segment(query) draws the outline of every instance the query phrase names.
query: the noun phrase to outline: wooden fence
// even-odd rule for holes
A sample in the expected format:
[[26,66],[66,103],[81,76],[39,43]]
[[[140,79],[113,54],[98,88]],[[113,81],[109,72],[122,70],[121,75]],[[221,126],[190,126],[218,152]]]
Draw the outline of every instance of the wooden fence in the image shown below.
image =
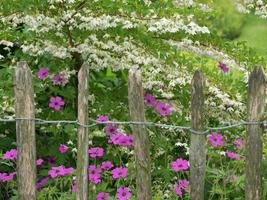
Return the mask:
[[[19,200],[32,200],[36,199],[36,168],[35,164],[36,156],[35,133],[35,119],[34,96],[31,72],[26,62],[19,62],[15,70],[14,82],[15,100],[17,148],[18,152],[17,167],[18,189]],[[245,170],[246,182],[245,191],[246,200],[262,200],[262,141],[263,129],[260,123],[251,123],[262,120],[265,103],[266,81],[264,73],[261,67],[256,67],[250,75],[249,79],[248,96],[248,122],[246,132],[247,132],[246,147],[246,161]],[[203,115],[204,111],[204,92],[205,82],[204,77],[201,71],[196,71],[192,80],[191,100],[192,126],[189,161],[190,163],[190,200],[204,200],[205,177],[206,157],[206,134],[194,134],[194,132],[203,132],[205,128]],[[78,137],[77,166],[77,192],[76,196],[77,200],[86,200],[90,194],[88,194],[88,141],[88,127],[82,125],[88,123],[88,87],[89,69],[88,64],[83,64],[78,74],[79,85],[78,86],[78,117],[79,125],[77,133]],[[135,153],[136,180],[137,200],[152,200],[151,181],[151,168],[150,147],[149,138],[144,125],[140,124],[133,124],[132,128],[135,138],[135,143],[134,147]],[[141,73],[137,70],[129,70],[128,93],[130,116],[131,121],[145,122],[145,118],[142,81]]]

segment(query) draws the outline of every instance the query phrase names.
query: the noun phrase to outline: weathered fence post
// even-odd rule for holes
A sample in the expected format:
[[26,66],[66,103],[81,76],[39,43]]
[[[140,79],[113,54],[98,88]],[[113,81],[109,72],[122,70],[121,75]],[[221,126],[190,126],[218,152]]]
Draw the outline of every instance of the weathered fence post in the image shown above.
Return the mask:
[[[137,200],[151,200],[151,166],[149,137],[147,134],[146,129],[144,125],[132,125],[132,128],[134,136],[135,159],[136,169],[136,178],[137,196]],[[145,121],[144,104],[144,99],[141,73],[136,69],[132,69],[129,71],[128,84],[128,99],[129,103],[130,119],[133,121]]]
[[[78,128],[78,140],[77,163],[77,191],[76,196],[77,200],[84,200],[88,199],[88,151],[88,128],[81,125]],[[84,63],[78,73],[78,119],[79,123],[83,124],[87,124],[88,122],[88,87],[88,83],[89,69],[88,64]]]
[[[247,129],[246,154],[246,167],[245,171],[246,179],[245,183],[246,185],[245,190],[245,194],[246,200],[262,200],[262,159],[263,149],[262,150],[263,141],[262,140],[263,130],[260,124],[248,124]],[[265,103],[266,78],[263,71],[261,67],[256,67],[250,75],[249,79],[248,96],[248,122],[258,122],[260,121],[264,111]]]
[[35,129],[35,122],[33,119],[35,118],[33,90],[32,79],[32,75],[27,63],[23,61],[24,62],[18,62],[15,71],[14,83],[15,99],[15,106],[16,118],[18,118],[16,122],[17,151],[17,169],[18,191],[18,198],[21,200],[36,200],[36,188],[35,184],[36,174],[36,152]]
[[[190,166],[190,200],[204,200],[205,175],[206,161],[206,135],[202,134],[200,135],[192,133],[191,135],[190,148],[189,158]],[[204,130],[204,121],[203,117],[204,111],[204,86],[205,84],[204,77],[201,71],[196,71],[192,80],[191,100],[192,130],[200,132]]]

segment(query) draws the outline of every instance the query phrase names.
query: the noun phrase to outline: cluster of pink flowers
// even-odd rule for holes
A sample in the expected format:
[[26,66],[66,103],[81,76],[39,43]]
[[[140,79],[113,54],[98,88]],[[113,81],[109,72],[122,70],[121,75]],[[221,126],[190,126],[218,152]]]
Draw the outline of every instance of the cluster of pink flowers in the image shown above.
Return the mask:
[[74,168],[70,167],[71,168],[65,168],[65,167],[61,165],[61,166],[56,167],[52,167],[48,172],[48,174],[52,177],[50,178],[55,178],[59,176],[62,176],[70,174],[74,172]]
[[[51,76],[51,80],[54,85],[60,85],[65,86],[69,81],[69,73],[66,71],[61,71],[63,72],[59,72]],[[43,67],[45,68],[40,68],[37,73],[38,78],[41,80],[45,80],[49,75],[49,68],[47,67]]]
[[100,147],[92,147],[94,148],[90,148],[88,151],[90,157],[93,158],[99,157],[103,157],[104,153],[104,149]]
[[12,172],[12,173],[7,174],[9,173],[0,173],[0,182],[7,182],[13,180],[14,176],[16,176],[16,172]]
[[15,149],[10,149],[10,150],[5,152],[2,157],[4,160],[13,160],[17,159],[17,150]]
[[91,181],[93,183],[97,184],[101,182],[101,177],[102,169],[97,167],[96,165],[90,165],[88,168],[89,173],[88,174],[89,181]]
[[178,172],[176,171],[181,171],[189,169],[189,162],[186,160],[181,158],[177,158],[176,160],[171,163],[171,167],[174,171]]
[[163,116],[171,114],[172,110],[173,112],[173,107],[167,103],[162,101],[161,102],[157,102],[155,97],[151,94],[147,94],[149,93],[145,94],[144,98],[145,102],[148,106],[151,106],[155,108],[160,114],[161,115]]
[[[115,197],[120,200],[126,200],[130,198],[131,198],[132,195],[128,187],[119,187],[117,190]],[[105,192],[101,192],[97,194],[96,199],[97,200],[102,200],[110,198],[110,194]]]
[[[173,171],[178,172],[176,171],[181,171],[188,170],[189,168],[189,161],[181,158],[177,158],[176,160],[171,162],[171,167]],[[184,179],[180,180],[175,184],[175,191],[178,196],[182,197],[184,191],[188,192],[189,182],[188,180]]]
[[[208,141],[210,141],[212,147],[223,146],[224,144],[224,140],[223,142],[224,137],[223,135],[215,132],[212,132],[212,134],[208,136]],[[225,153],[227,157],[234,159],[240,159],[240,155],[234,152],[227,150],[226,149]],[[242,139],[238,138],[239,139],[235,139],[233,143],[236,147],[237,150],[240,150],[242,145],[244,144],[244,141]]]
[[[111,144],[118,145],[122,146],[127,147],[133,146],[134,142],[134,136],[131,134],[127,135],[122,132],[118,130],[118,127],[112,124],[108,124],[104,129],[105,132],[108,137],[109,137],[109,141],[107,141]],[[101,115],[95,120],[98,122],[107,122],[109,121],[109,117],[105,115]]]
[[188,192],[189,192],[189,181],[185,179],[182,179],[178,181],[175,185],[175,191],[177,195],[178,196],[182,197],[183,193],[183,191]]

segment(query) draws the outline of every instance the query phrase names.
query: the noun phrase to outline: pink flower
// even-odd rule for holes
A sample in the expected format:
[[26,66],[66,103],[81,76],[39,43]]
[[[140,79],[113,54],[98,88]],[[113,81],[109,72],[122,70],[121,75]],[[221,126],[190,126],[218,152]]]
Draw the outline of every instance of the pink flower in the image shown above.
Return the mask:
[[46,66],[45,68],[40,68],[37,73],[39,79],[44,80],[49,74],[49,70]]
[[97,200],[102,200],[106,199],[110,197],[109,193],[103,192],[101,192],[97,194],[96,199]]
[[67,84],[68,83],[68,79],[67,74],[62,72],[59,72],[52,77],[52,81],[54,85],[63,85],[63,86]]
[[42,177],[42,179],[41,177],[37,183],[36,182],[36,187],[37,191],[41,191],[39,190],[49,181],[49,177]]
[[70,174],[74,172],[74,168],[70,167],[71,168],[66,168],[63,166],[59,166],[57,167],[52,167],[48,172],[49,175],[53,178],[54,178],[58,176],[62,176]]
[[119,167],[114,169],[113,169],[111,173],[113,178],[113,179],[124,178],[127,176],[128,168]]
[[110,138],[109,143],[111,143],[117,145],[126,146],[124,147],[132,146],[134,141],[134,136],[132,135],[128,135],[128,136],[121,132],[117,131],[116,133],[111,135]]
[[56,97],[50,97],[50,100],[49,107],[53,108],[54,110],[58,111],[62,108],[60,107],[62,106],[66,103],[62,100],[62,97],[58,96]]
[[241,149],[241,145],[245,144],[244,143],[244,141],[243,140],[239,138],[239,139],[234,140],[233,144],[235,144],[237,149],[240,150]]
[[148,106],[155,106],[157,102],[155,98],[152,94],[147,94],[149,93],[145,94],[144,98],[145,102]]
[[160,115],[168,115],[172,112],[173,108],[172,106],[166,103],[161,101],[160,103],[159,101],[158,105],[157,103],[155,107],[157,111],[158,110],[160,113]]
[[5,160],[13,160],[17,159],[17,150],[15,149],[9,149],[11,150],[7,151],[4,153],[2,158]]
[[218,67],[225,73],[227,73],[229,70],[230,69],[226,66],[227,65],[222,62],[219,62]]
[[68,148],[65,144],[60,144],[59,149],[60,153],[64,153],[67,152]]
[[105,115],[103,115],[99,116],[96,120],[96,122],[104,122],[109,121],[109,117]]
[[221,140],[225,137],[221,134],[219,134],[215,132],[212,132],[212,134],[208,136],[208,140],[210,141],[212,146],[215,147],[224,145],[224,142]]
[[178,159],[172,162],[171,165],[171,166],[174,171],[178,171],[185,170],[189,169],[189,163],[188,161],[181,158],[178,158]]
[[225,151],[225,152],[228,157],[234,159],[238,159],[239,160],[240,159],[240,155],[228,150]]
[[182,197],[183,193],[183,190],[187,192],[189,191],[189,181],[185,179],[182,179],[178,181],[179,182],[175,184],[175,189],[177,196],[178,196]]
[[236,175],[233,175],[232,177],[232,181],[235,182],[237,182],[238,178]]
[[8,182],[12,180],[13,180],[14,176],[16,176],[16,172],[13,172],[9,174],[7,173],[0,173],[0,181],[4,182]]
[[106,162],[102,162],[101,167],[103,170],[109,170],[113,167],[113,163],[109,161],[104,161]]
[[37,160],[36,161],[36,165],[39,166],[43,164],[44,160],[43,159],[39,159]]
[[110,124],[106,126],[104,130],[106,134],[110,136],[111,135],[116,133],[117,131],[117,127],[114,125]]
[[102,157],[104,154],[104,149],[100,147],[92,147],[94,148],[90,148],[88,151],[89,155],[91,158]]
[[126,200],[130,198],[131,196],[131,192],[130,192],[128,187],[120,187],[117,189],[116,198],[117,198],[121,200]]
[[89,181],[93,182],[93,183],[97,184],[101,182],[101,175],[102,169],[97,167],[98,166],[92,165],[91,164],[88,168],[89,173],[88,175]]

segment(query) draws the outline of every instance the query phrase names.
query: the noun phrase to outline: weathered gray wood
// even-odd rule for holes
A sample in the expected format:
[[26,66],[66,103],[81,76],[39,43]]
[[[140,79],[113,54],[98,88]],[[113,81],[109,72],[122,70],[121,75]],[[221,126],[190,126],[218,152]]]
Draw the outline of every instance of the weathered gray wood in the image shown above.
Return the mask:
[[16,126],[17,148],[17,168],[18,190],[18,195],[20,200],[32,200],[36,199],[36,189],[35,185],[36,173],[36,167],[35,163],[36,157],[35,126],[34,120],[26,120],[35,118],[34,105],[34,97],[32,81],[32,75],[30,70],[26,62],[18,62],[15,71],[14,83],[15,99],[15,106],[16,118],[27,118],[16,121]]
[[[78,140],[77,163],[77,188],[76,199],[79,200],[84,200],[88,199],[88,171],[87,173],[88,167],[88,128],[79,125],[78,130]],[[83,64],[78,74],[78,82],[79,80],[78,87],[78,121],[82,124],[87,124],[88,122],[88,96],[89,90],[88,85],[89,67],[87,63]]]
[[[190,200],[204,200],[205,173],[206,165],[206,135],[198,135],[191,133],[190,150],[189,154],[190,170]],[[191,109],[192,125],[192,129],[196,131],[203,131],[204,127],[204,121],[203,117],[204,109],[204,88],[205,84],[204,77],[201,71],[196,71],[192,80],[191,101]]]
[[[246,178],[245,185],[246,183],[245,190],[245,194],[246,200],[262,200],[262,157],[263,151],[262,147],[263,143],[262,139],[263,131],[262,127],[258,124],[251,124],[247,126],[246,158],[246,167],[245,172]],[[266,78],[263,71],[261,67],[256,67],[250,75],[249,79],[248,96],[248,122],[256,122],[260,121],[264,111],[265,103]]]
[[[136,180],[137,196],[137,200],[151,200],[151,172],[150,145],[148,136],[144,125],[132,125],[132,128],[134,136],[135,161],[136,169]],[[129,70],[128,85],[128,97],[130,116],[130,120],[135,121],[145,121],[144,104],[144,97],[142,83],[142,79],[140,71],[134,69]]]

